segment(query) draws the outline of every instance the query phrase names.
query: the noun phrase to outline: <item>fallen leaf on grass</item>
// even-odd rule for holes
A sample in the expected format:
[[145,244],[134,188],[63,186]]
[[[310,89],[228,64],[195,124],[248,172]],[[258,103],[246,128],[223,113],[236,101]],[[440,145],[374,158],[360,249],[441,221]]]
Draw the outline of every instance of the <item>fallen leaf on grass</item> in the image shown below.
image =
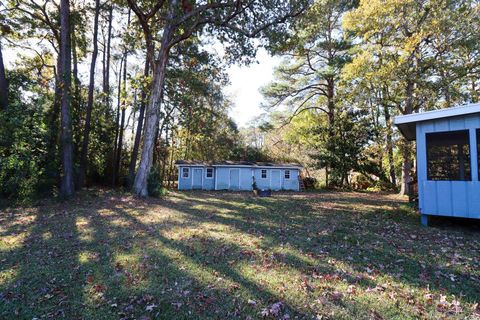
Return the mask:
[[356,294],[356,287],[353,285],[349,285],[347,289],[347,293],[355,295],[353,294]]
[[173,306],[178,310],[182,305],[182,303],[178,302],[175,302],[171,303],[172,305]]
[[343,294],[343,293],[336,291],[334,291],[331,295],[332,299],[336,301],[338,301],[342,299],[344,295]]
[[147,305],[145,310],[147,311],[151,311],[149,312],[154,311],[152,310],[157,307],[156,306],[155,304],[150,304],[152,305]]
[[433,294],[429,293],[428,293],[424,295],[424,298],[427,304],[431,305],[433,302]]
[[264,317],[273,316],[275,317],[279,315],[282,309],[283,305],[283,303],[281,302],[277,302],[273,304],[266,308],[262,309],[261,314]]
[[97,293],[102,293],[106,291],[106,286],[102,284],[95,284],[93,287],[94,291]]

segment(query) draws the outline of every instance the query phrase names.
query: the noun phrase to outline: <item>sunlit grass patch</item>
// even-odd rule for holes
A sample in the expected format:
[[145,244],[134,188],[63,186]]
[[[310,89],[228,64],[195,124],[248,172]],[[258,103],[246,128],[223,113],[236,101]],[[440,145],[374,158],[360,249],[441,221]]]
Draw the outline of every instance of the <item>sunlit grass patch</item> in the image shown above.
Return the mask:
[[255,198],[249,193],[193,192],[172,192],[161,199],[141,199],[111,191],[98,190],[82,193],[69,203],[53,203],[38,210],[30,208],[28,217],[1,212],[2,226],[0,237],[0,318],[45,318],[52,317],[102,319],[134,318],[235,319],[287,318],[294,319],[348,319],[473,318],[479,314],[477,307],[480,284],[479,258],[480,240],[478,232],[461,226],[420,228],[417,213],[401,199],[393,195],[346,192],[296,193],[279,193],[270,198]]

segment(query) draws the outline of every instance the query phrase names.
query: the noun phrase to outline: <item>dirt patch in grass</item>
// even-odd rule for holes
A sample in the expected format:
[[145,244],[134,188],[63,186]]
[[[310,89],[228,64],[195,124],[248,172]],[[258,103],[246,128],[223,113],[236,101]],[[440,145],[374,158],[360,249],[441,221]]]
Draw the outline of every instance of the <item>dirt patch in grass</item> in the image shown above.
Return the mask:
[[431,228],[420,227],[418,214],[401,198],[395,195],[346,192],[298,193],[277,193],[271,198],[256,198],[249,193],[173,192],[162,199],[141,199],[107,190],[92,190],[78,194],[73,200],[63,203],[48,201],[37,207],[3,209],[0,213],[0,318],[128,319],[268,318],[283,319],[339,319],[474,318],[480,316],[480,228],[477,221],[466,223],[448,219],[435,219]]

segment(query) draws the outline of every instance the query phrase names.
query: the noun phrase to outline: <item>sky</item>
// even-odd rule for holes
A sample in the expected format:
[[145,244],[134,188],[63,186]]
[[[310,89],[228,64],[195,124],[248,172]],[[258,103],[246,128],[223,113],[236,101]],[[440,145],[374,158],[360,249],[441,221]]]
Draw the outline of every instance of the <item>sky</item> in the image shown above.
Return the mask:
[[249,122],[263,113],[263,111],[260,106],[264,100],[259,90],[273,80],[273,76],[274,68],[280,64],[280,58],[270,56],[265,49],[261,48],[257,53],[257,63],[253,63],[248,66],[239,66],[233,65],[228,70],[231,83],[229,86],[225,87],[224,92],[229,95],[233,103],[233,107],[230,111],[230,115],[240,128],[248,126]]

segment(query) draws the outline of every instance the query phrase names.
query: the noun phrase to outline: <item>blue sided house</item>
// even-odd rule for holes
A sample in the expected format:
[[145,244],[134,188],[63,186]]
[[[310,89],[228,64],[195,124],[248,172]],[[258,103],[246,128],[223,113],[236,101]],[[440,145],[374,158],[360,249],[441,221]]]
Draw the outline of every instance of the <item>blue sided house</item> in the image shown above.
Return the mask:
[[480,219],[480,178],[479,173],[480,151],[480,103],[463,106],[395,117],[395,124],[407,140],[416,140],[417,172],[419,204],[419,209],[422,216],[422,224],[427,225],[429,215],[459,217]]
[[235,161],[207,162],[179,160],[175,163],[178,169],[178,190],[185,190],[199,189],[204,190],[223,190],[242,191],[253,190],[254,181],[258,189],[265,190],[287,190],[300,191],[300,171],[302,167],[298,164],[291,163],[285,164],[282,163]]

